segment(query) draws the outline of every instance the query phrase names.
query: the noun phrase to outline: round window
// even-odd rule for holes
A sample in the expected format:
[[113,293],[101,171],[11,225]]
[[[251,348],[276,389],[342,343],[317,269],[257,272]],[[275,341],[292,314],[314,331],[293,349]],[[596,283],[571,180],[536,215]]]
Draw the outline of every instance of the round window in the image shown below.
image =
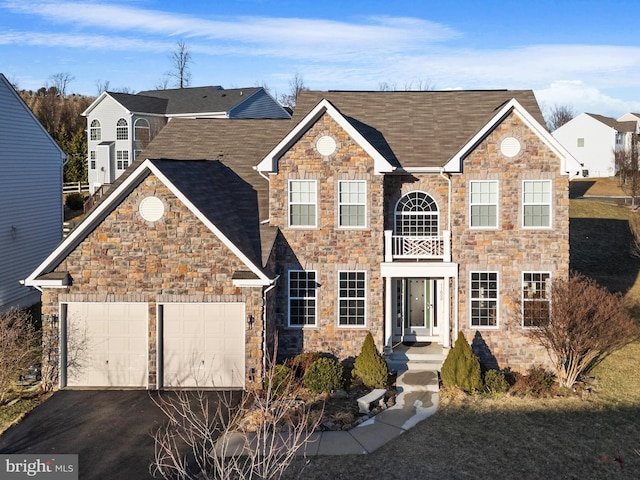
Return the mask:
[[164,211],[164,204],[159,198],[155,197],[145,197],[141,202],[139,206],[139,212],[142,217],[146,220],[150,222],[154,222],[158,220],[163,217]]

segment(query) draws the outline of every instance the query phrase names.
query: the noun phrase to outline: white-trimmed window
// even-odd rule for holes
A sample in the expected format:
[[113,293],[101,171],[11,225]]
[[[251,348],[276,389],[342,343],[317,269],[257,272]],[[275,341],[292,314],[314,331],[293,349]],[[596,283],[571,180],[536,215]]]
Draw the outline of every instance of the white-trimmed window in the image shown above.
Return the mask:
[[289,326],[299,327],[316,325],[317,288],[316,271],[301,271],[293,270],[289,272],[288,288],[289,306]]
[[314,180],[289,180],[289,226],[294,227],[316,227],[317,223],[317,182]]
[[96,168],[96,152],[95,150],[91,150],[90,153],[90,168],[91,170],[95,170]]
[[95,141],[100,141],[101,139],[101,126],[100,122],[96,119],[95,119],[91,122],[90,129],[90,140]]
[[366,320],[366,271],[340,271],[338,281],[339,311],[339,326],[356,326],[361,327],[365,326]]
[[471,286],[470,290],[471,310],[471,327],[498,327],[498,272],[481,272],[471,272]]
[[529,228],[551,227],[551,180],[537,180],[533,181],[525,180],[523,183],[523,227]]
[[116,140],[127,140],[128,138],[128,123],[125,118],[121,118],[117,121],[116,128]]
[[439,236],[439,215],[438,206],[435,200],[429,195],[420,191],[412,191],[403,196],[398,202],[395,209],[395,234],[402,236]]
[[577,147],[581,148],[584,147],[585,143],[585,139],[583,138],[577,138]]
[[498,181],[470,181],[470,227],[475,228],[496,228],[498,225],[497,221],[498,203]]
[[149,144],[150,140],[150,127],[149,123],[146,119],[142,118],[138,118],[134,124],[134,140],[141,142],[143,148]]
[[129,152],[125,150],[119,150],[117,151],[116,152],[116,166],[117,170],[124,170],[128,167],[129,163]]
[[339,181],[338,185],[339,211],[339,226],[347,228],[362,227],[366,226],[366,181]]
[[551,296],[551,274],[548,272],[523,272],[522,301],[522,305],[523,327],[535,327],[547,324],[550,318]]

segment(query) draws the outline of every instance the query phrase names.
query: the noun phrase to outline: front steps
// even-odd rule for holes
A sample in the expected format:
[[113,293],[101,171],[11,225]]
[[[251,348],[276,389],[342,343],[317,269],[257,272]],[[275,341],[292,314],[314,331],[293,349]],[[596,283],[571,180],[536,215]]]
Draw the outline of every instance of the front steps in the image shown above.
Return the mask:
[[442,345],[436,343],[422,342],[414,343],[401,343],[394,345],[391,351],[386,347],[384,357],[390,370],[397,372],[408,371],[440,371],[443,363],[448,351],[444,349]]

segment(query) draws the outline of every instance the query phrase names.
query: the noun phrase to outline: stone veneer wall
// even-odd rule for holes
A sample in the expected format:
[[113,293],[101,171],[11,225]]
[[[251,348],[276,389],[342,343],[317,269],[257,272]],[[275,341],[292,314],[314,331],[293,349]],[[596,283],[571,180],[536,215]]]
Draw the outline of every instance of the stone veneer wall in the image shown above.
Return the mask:
[[[54,271],[67,272],[72,276],[72,286],[67,289],[45,289],[42,296],[45,339],[45,352],[49,352],[49,365],[43,368],[49,371],[54,387],[57,383],[57,357],[58,333],[49,322],[50,314],[58,313],[59,302],[109,302],[122,301],[149,302],[149,389],[157,385],[156,316],[157,302],[245,302],[246,315],[254,315],[255,321],[252,329],[246,327],[246,370],[255,369],[255,383],[261,385],[263,336],[262,291],[261,287],[241,288],[232,285],[233,271],[248,269],[217,237],[202,224],[162,182],[153,175],[149,175],[77,246]],[[145,221],[137,211],[141,200],[152,195],[157,196],[165,204],[165,213],[162,219],[153,223]],[[250,386],[248,372],[245,383]]]
[[[453,261],[459,264],[459,327],[486,363],[496,360],[500,367],[508,366],[516,370],[524,370],[535,364],[549,364],[544,350],[528,338],[512,299],[521,297],[522,273],[532,271],[550,271],[553,278],[567,278],[569,262],[569,214],[568,177],[560,172],[560,161],[552,152],[522,121],[517,115],[512,113],[463,161],[463,175],[453,175],[452,212],[452,241]],[[470,315],[469,284],[471,271],[497,271],[499,286],[498,328],[470,327]],[[522,181],[533,179],[552,179],[552,229],[522,229]],[[469,180],[498,180],[499,200],[498,212],[499,224],[497,229],[469,229]],[[520,141],[522,149],[513,159],[500,154],[500,142],[507,137],[515,137]]]
[[[329,352],[341,359],[359,354],[366,332],[371,330],[378,348],[382,350],[384,321],[383,298],[383,285],[379,265],[383,261],[384,175],[374,175],[374,162],[364,151],[329,115],[325,114],[278,161],[278,173],[270,176],[270,224],[280,227],[282,233],[277,249],[280,278],[277,295],[276,325],[279,331],[279,352],[281,357],[294,355],[303,351]],[[317,270],[317,327],[288,327],[288,270]],[[339,270],[365,270],[367,279],[366,324],[364,328],[338,327],[338,274]],[[288,179],[318,179],[318,228],[297,229],[288,227]],[[338,228],[338,180],[365,180],[367,184],[367,226],[363,229],[350,229]],[[322,156],[315,150],[315,141],[323,135],[330,135],[337,143],[336,151],[331,156]]]

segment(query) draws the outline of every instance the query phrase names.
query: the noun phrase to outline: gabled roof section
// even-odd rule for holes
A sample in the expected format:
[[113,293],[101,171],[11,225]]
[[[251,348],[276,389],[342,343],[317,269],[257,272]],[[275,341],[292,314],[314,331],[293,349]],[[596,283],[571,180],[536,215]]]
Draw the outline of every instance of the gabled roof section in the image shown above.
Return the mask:
[[17,103],[22,107],[25,112],[25,114],[29,116],[37,127],[42,131],[44,136],[46,136],[48,140],[52,145],[60,154],[60,159],[66,159],[67,157],[66,153],[62,150],[56,142],[47,131],[28,106],[22,99],[11,83],[6,78],[1,72],[0,74],[0,80],[5,86],[8,92],[12,94],[16,100]]
[[505,103],[514,98],[540,123],[544,126],[544,119],[532,90],[471,90],[453,91],[327,91],[302,91],[298,99],[293,120],[299,123],[323,98],[331,102],[386,159],[390,163],[407,170],[416,169],[441,169],[460,149]]
[[[337,123],[373,158],[375,172],[379,174],[392,172],[397,166],[381,153],[368,138],[373,136],[370,128],[363,124],[358,119],[345,117],[328,99],[322,99],[313,109],[304,116],[296,125],[260,162],[256,167],[258,171],[271,173],[277,171],[277,163],[280,157],[322,116],[326,113]],[[363,131],[370,135],[363,134]]]
[[167,100],[167,105],[165,113],[168,116],[187,116],[197,114],[211,114],[228,112],[254,94],[262,89],[262,87],[256,87],[232,89],[224,89],[219,86],[211,86],[207,87],[201,87],[163,90],[152,90],[139,92],[138,95]]
[[192,213],[238,257],[255,276],[258,283],[267,285],[272,282],[261,266],[261,254],[256,201],[251,198],[251,187],[244,182],[231,170],[219,162],[206,161],[144,160],[137,165],[125,179],[111,189],[105,198],[36,269],[25,281],[26,286],[41,286],[47,275],[94,230],[147,175],[153,172]]
[[613,118],[591,113],[584,113],[594,119],[602,123],[619,132],[634,132],[636,128],[637,122],[631,121],[619,121]]
[[541,123],[537,120],[514,98],[501,107],[490,120],[477,131],[447,163],[444,168],[445,172],[457,173],[462,171],[462,165],[465,157],[492,131],[511,113],[515,113],[525,124],[529,128],[561,159],[561,174],[568,174],[579,171],[582,168],[580,163],[556,140]]

